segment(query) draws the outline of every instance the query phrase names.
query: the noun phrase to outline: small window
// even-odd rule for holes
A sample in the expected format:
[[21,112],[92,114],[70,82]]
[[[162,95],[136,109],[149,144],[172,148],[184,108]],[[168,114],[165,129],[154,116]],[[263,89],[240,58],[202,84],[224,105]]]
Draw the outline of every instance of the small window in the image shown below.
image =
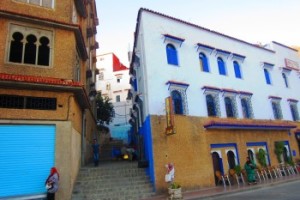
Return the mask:
[[14,0],[20,2],[27,3],[43,7],[50,8],[54,8],[54,1],[56,0]]
[[233,103],[231,99],[232,98],[226,97],[225,96],[224,102],[225,100],[225,105],[227,117],[234,117],[234,112]]
[[120,95],[116,95],[116,102],[120,102]]
[[250,119],[251,117],[250,106],[248,101],[246,100],[248,99],[243,98],[242,100],[241,98],[241,103],[242,107],[243,117],[246,118]]
[[288,79],[285,73],[282,73],[282,75],[286,89],[287,88],[289,87],[288,80]]
[[212,95],[208,94],[207,96],[206,94],[206,100],[207,108],[208,116],[217,116],[217,112],[216,108],[215,101],[214,97]]
[[240,78],[241,79],[242,78],[241,73],[240,66],[238,62],[236,61],[233,62],[235,75],[236,78]]
[[206,55],[202,53],[200,53],[199,56],[200,65],[201,71],[205,72],[209,72],[208,61]]
[[266,82],[268,85],[271,85],[271,80],[269,71],[266,69],[264,69],[264,73]]
[[296,103],[291,103],[290,106],[290,108],[292,116],[293,121],[299,121],[299,114],[298,110],[297,105]]
[[120,83],[121,82],[121,78],[117,78],[117,83]]
[[222,59],[223,58],[218,57],[217,61],[218,63],[219,74],[222,75],[226,75],[225,63],[224,62]]
[[178,91],[174,90],[173,90],[171,94],[172,96],[173,103],[174,113],[177,114],[183,114],[183,104],[181,95]]
[[274,119],[282,119],[282,114],[280,104],[280,102],[274,101],[272,101],[272,108],[274,116]]
[[178,65],[178,61],[177,52],[176,48],[171,44],[167,44],[166,47],[166,51],[168,64],[174,65]]

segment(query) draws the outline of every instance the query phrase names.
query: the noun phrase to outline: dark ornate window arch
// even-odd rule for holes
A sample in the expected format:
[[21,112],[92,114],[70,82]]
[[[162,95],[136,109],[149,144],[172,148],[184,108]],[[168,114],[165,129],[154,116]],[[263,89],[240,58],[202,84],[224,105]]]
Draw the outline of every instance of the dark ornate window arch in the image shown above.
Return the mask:
[[209,95],[206,95],[206,100],[207,108],[208,116],[217,116],[217,112],[214,98],[211,94],[207,94]]
[[173,103],[174,113],[177,114],[183,114],[183,106],[182,97],[180,93],[176,90],[173,90],[171,93]]
[[226,111],[227,117],[234,117],[234,114],[233,103],[230,97],[226,97],[224,98]]

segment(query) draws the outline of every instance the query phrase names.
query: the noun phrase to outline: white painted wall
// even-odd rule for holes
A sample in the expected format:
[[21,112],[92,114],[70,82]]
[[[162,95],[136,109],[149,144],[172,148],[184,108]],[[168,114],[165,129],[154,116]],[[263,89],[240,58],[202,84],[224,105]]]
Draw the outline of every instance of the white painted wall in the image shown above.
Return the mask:
[[[295,71],[291,71],[289,75],[290,84],[290,88],[285,88],[281,73],[284,57],[299,62],[299,57],[291,50],[287,48],[277,47],[272,47],[276,52],[269,51],[262,48],[259,48],[237,39],[227,37],[217,33],[186,24],[148,12],[143,12],[141,20],[136,52],[140,54],[141,58],[141,65],[137,72],[139,91],[143,96],[147,108],[145,114],[160,115],[165,115],[165,105],[164,100],[169,94],[168,87],[165,83],[170,80],[187,83],[190,86],[186,90],[189,114],[187,115],[196,116],[207,116],[207,111],[205,97],[201,88],[204,86],[210,86],[249,92],[253,93],[252,100],[253,113],[255,119],[274,119],[269,95],[282,97],[281,104],[284,120],[292,120],[289,106],[287,100],[289,98],[300,100],[299,83],[299,74]],[[227,76],[219,75],[217,63],[217,57],[214,53],[210,54],[204,52],[208,58],[210,71],[209,73],[200,71],[199,60],[199,52],[196,47],[197,43],[205,44],[220,49],[247,56],[243,63],[239,62],[241,67],[242,79],[235,78],[232,59],[223,57],[228,72]],[[164,40],[163,34],[168,34],[185,39],[181,47],[174,43],[177,48],[179,62],[179,66],[168,65]],[[275,64],[271,72],[272,85],[266,85],[263,69],[261,65],[262,61]],[[222,93],[220,95],[221,117],[226,117],[225,108]],[[237,102],[239,114],[239,118],[242,118],[239,98],[237,96]]]

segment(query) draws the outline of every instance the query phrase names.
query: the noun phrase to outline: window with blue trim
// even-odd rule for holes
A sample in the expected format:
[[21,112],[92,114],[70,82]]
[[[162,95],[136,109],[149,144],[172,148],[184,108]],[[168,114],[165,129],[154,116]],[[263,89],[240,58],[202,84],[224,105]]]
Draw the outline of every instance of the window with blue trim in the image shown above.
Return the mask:
[[222,59],[223,58],[218,57],[217,59],[219,72],[220,75],[226,75],[225,63],[224,62]]
[[271,84],[271,80],[269,71],[266,69],[264,69],[264,72],[266,83],[270,85]]
[[178,91],[174,90],[171,93],[172,98],[173,102],[174,113],[177,114],[183,114],[183,104],[181,95]]
[[236,61],[233,62],[235,75],[236,78],[240,78],[241,79],[242,78],[241,73],[240,66],[238,62]]
[[272,101],[272,110],[273,108],[274,119],[282,119],[282,115],[280,105],[280,103],[275,101]]
[[288,79],[285,73],[282,73],[282,75],[286,88],[290,87],[289,86],[288,81]]
[[206,95],[206,100],[207,108],[208,116],[217,116],[217,112],[214,98],[213,96],[209,94],[210,95]]
[[167,60],[168,64],[177,65],[178,65],[178,60],[177,51],[175,47],[173,47],[175,46],[171,44],[167,44],[166,47]]
[[231,99],[232,98],[226,97],[224,98],[226,111],[227,117],[234,117],[234,114],[233,103]]
[[290,106],[291,113],[292,115],[293,121],[299,121],[299,115],[297,105],[296,103],[291,103]]
[[209,72],[208,61],[208,60],[205,54],[201,53],[199,54],[200,66],[201,70],[205,72]]
[[251,117],[251,115],[249,103],[244,97],[243,99],[241,99],[242,110],[244,118],[246,118],[250,119]]

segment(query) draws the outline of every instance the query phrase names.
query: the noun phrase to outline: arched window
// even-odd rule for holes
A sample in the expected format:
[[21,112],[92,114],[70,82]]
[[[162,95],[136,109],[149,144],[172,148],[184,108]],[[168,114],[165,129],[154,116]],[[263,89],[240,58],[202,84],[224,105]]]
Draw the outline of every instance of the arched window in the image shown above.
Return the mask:
[[235,61],[233,62],[235,74],[236,79],[237,78],[242,78],[241,75],[240,66],[237,61]]
[[206,100],[207,108],[208,116],[215,116],[217,115],[215,102],[213,96],[209,94],[210,95],[206,95]]
[[179,92],[175,90],[173,90],[171,94],[172,95],[173,105],[174,110],[175,114],[183,114],[183,111],[182,98]]
[[202,53],[199,54],[200,66],[201,70],[205,72],[209,72],[208,61],[206,55]]
[[226,75],[225,63],[224,62],[222,59],[223,58],[218,57],[217,59],[219,71],[220,76],[221,75]]
[[235,160],[235,156],[233,152],[233,150],[232,152],[231,150],[227,152],[227,158],[229,166],[229,169],[234,169],[234,168],[236,165]]
[[290,104],[290,108],[293,120],[294,121],[298,121],[299,119],[299,115],[297,107],[297,104]]
[[242,98],[244,99],[241,99],[242,110],[244,118],[251,118],[249,105],[246,99]]
[[22,41],[24,37],[22,33],[18,32],[14,32],[12,36],[12,40],[10,46],[10,48],[9,61],[12,62],[22,63],[23,48],[23,44]]
[[272,102],[272,107],[275,120],[276,119],[281,119],[280,108],[279,107],[279,103],[275,102]]
[[287,77],[285,73],[282,73],[282,77],[283,77],[286,88],[288,88],[289,87],[288,82],[288,81]]
[[225,105],[227,117],[234,117],[234,113],[232,100],[228,97],[225,97],[224,101],[225,99]]
[[178,61],[177,52],[176,48],[171,44],[167,44],[166,47],[166,51],[168,64],[177,65],[178,65]]
[[41,37],[39,41],[40,43],[38,50],[39,51],[38,58],[38,65],[40,65],[49,66],[49,59],[50,51],[49,44],[50,42],[48,38],[46,37]]
[[26,37],[25,51],[24,58],[24,63],[29,64],[35,64],[36,62],[36,54],[37,50],[36,45],[37,38],[33,35],[31,34]]
[[264,69],[264,72],[266,83],[270,85],[271,83],[270,74],[268,70],[266,69]]

